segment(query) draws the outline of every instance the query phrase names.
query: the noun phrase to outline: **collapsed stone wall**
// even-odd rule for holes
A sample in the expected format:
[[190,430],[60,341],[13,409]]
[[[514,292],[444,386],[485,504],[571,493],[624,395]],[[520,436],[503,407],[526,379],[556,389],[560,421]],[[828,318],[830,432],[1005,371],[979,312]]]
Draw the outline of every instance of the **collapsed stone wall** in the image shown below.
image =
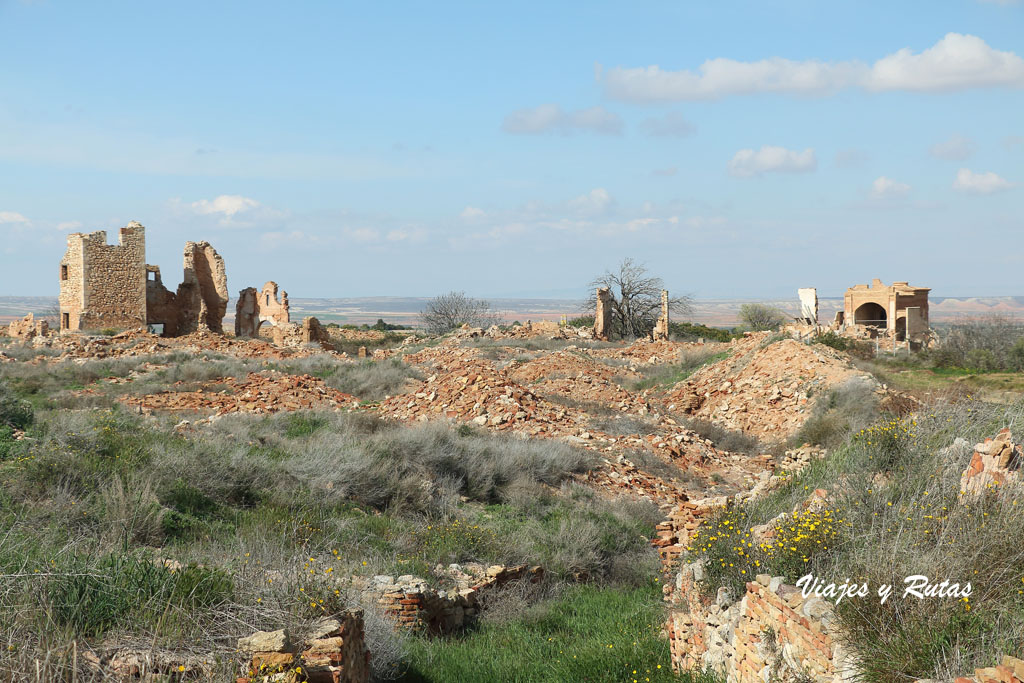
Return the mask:
[[68,236],[66,252],[60,263],[59,279],[60,285],[59,302],[62,332],[115,327],[142,327],[147,321],[145,245],[145,228],[134,221],[119,230],[119,241],[117,245],[108,245],[106,231],[98,231],[87,234],[75,233]]
[[697,668],[708,668],[723,672],[729,683],[772,680],[785,681],[801,680],[828,683],[848,680],[856,674],[854,654],[840,643],[832,603],[812,595],[805,600],[797,587],[784,584],[783,578],[758,575],[755,581],[747,583],[745,593],[736,600],[721,588],[714,601],[703,598],[696,585],[703,577],[702,565],[695,563],[683,567],[677,575],[670,599],[671,607],[668,623],[672,664],[679,671]]
[[289,347],[301,346],[307,344],[318,344],[326,350],[333,350],[334,348],[329,334],[316,317],[305,317],[302,324],[290,323],[277,324],[271,330],[273,343],[278,346]]

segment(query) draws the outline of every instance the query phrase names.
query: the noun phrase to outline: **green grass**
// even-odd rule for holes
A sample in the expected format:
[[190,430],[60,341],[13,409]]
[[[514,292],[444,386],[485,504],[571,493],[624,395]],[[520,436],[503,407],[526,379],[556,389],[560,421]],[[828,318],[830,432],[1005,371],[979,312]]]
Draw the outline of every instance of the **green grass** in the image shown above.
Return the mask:
[[639,588],[622,590],[585,586],[571,587],[559,598],[534,605],[518,619],[505,623],[486,623],[460,637],[432,640],[417,638],[410,644],[408,673],[399,680],[409,683],[458,681],[468,683],[476,681],[530,682],[615,681],[701,681],[714,679],[675,675],[670,668],[668,642],[660,636],[664,618],[660,584],[653,584]]

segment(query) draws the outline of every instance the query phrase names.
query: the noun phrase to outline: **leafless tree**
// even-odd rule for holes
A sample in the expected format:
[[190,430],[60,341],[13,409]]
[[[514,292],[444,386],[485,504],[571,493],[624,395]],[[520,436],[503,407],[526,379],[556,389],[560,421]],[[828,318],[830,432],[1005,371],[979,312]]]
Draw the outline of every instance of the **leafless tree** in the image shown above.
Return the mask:
[[491,310],[490,304],[487,300],[470,298],[463,292],[451,292],[432,298],[420,314],[421,323],[429,334],[444,334],[464,324],[468,324],[475,327],[484,327],[496,323],[498,319],[497,315]]
[[775,330],[787,321],[787,315],[782,310],[770,305],[759,303],[749,303],[741,305],[739,315],[741,321],[755,331]]
[[[593,312],[596,308],[596,288],[608,287],[612,295],[612,333],[624,338],[634,338],[648,335],[653,329],[660,314],[661,304],[661,293],[665,288],[662,278],[651,276],[645,265],[627,257],[619,265],[617,271],[609,271],[592,281],[586,309]],[[688,296],[676,296],[669,299],[670,312],[679,315],[690,313],[692,309],[692,298]]]

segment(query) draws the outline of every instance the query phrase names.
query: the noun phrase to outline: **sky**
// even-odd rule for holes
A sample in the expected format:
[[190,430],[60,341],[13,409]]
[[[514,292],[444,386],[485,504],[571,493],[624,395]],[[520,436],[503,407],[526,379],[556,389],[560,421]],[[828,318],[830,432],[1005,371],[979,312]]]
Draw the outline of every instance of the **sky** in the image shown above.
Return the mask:
[[70,233],[106,230],[113,241],[119,227],[135,219],[147,227],[147,262],[161,267],[166,285],[176,286],[184,241],[209,240],[225,259],[231,292],[273,279],[294,297],[432,296],[454,289],[479,297],[583,297],[590,281],[628,256],[642,262],[674,292],[700,299],[796,297],[797,287],[818,287],[819,296],[840,296],[846,287],[878,278],[932,288],[933,296],[1024,295],[1024,4],[1013,0],[868,1],[478,2],[98,2],[0,0],[0,296],[56,295],[58,264]]

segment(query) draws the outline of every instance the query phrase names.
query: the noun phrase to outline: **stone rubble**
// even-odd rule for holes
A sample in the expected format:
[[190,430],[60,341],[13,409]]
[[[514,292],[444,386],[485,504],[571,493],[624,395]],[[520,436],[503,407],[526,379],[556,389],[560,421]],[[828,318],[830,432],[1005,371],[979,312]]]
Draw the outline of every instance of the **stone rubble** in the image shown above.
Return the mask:
[[1024,462],[1024,446],[1013,443],[1010,428],[1002,428],[994,438],[986,438],[984,442],[976,445],[969,464],[961,476],[960,489],[961,498],[980,496],[989,491],[997,492],[1007,486],[1019,486],[1021,482],[1021,467]]

